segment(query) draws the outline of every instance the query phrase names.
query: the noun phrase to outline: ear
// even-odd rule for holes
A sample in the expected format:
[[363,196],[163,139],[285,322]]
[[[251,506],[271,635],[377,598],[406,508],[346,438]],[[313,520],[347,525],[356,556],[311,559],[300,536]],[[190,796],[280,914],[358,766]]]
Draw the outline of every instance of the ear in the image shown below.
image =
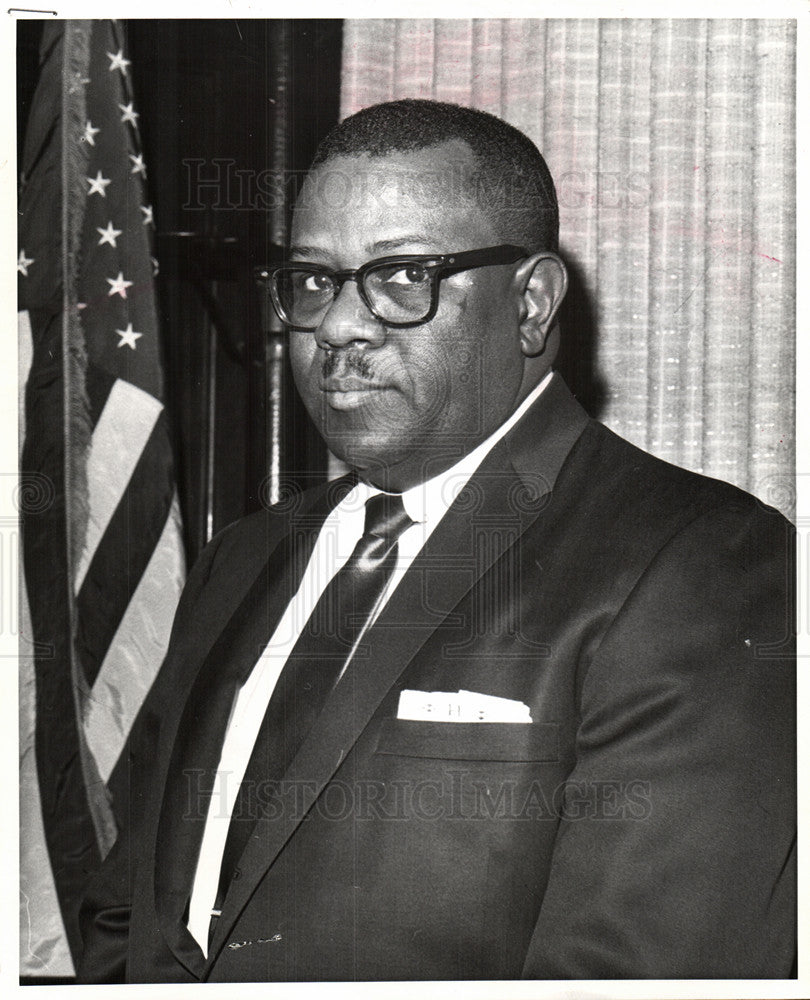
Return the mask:
[[515,278],[520,284],[521,299],[519,325],[522,351],[525,356],[534,357],[543,353],[549,334],[553,329],[556,315],[568,289],[568,277],[566,267],[558,255],[550,251],[543,251],[535,254],[523,261],[516,272]]

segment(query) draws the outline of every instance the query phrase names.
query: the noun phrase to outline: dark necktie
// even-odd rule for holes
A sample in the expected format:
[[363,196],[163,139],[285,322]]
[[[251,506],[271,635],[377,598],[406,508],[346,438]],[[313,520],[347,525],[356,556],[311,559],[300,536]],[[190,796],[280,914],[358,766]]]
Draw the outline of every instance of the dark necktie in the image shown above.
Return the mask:
[[396,564],[398,537],[413,521],[406,515],[400,494],[379,494],[367,500],[364,532],[347,562],[326,587],[287,660],[272,694],[237,798],[224,850],[215,910],[220,910],[228,886],[237,870],[237,864],[261,811],[261,783],[281,779],[323,706],[373,611]]

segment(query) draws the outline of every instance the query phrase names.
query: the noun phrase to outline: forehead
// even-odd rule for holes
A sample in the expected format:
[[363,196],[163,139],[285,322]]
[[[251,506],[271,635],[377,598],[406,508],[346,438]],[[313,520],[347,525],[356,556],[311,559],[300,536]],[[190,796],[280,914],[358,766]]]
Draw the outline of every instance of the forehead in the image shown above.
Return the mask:
[[[312,171],[306,180],[294,212],[292,234],[293,248],[351,255],[361,255],[391,243],[390,252],[398,252],[394,245],[401,241],[405,250],[430,243],[428,251],[471,249],[496,243],[494,228],[475,195],[476,165],[474,155],[465,143],[455,140],[425,149],[378,156],[360,155],[333,157]],[[403,239],[418,235],[418,240]]]

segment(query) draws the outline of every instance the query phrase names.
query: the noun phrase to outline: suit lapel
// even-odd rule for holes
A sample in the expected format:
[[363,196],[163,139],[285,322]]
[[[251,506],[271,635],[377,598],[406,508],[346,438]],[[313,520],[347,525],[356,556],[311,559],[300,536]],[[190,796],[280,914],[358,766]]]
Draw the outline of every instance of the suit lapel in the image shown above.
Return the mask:
[[[235,610],[207,651],[198,651],[204,658],[185,703],[173,735],[173,748],[166,777],[154,851],[155,906],[165,939],[179,960],[195,975],[201,975],[205,957],[186,926],[186,910],[199,852],[213,774],[219,761],[225,729],[235,695],[256,662],[297,587],[323,521],[338,492],[333,488],[320,491],[308,509],[268,533],[264,561],[257,574],[243,582],[247,592],[237,593]],[[218,590],[218,599],[232,597]]]
[[[355,655],[285,775],[283,783],[307,789],[307,802],[313,802],[345,759],[388,692],[428,638],[441,626],[464,596],[540,515],[561,467],[588,419],[557,375],[537,402],[516,428],[494,448],[437,527],[362,643],[366,656]],[[273,817],[260,818],[240,862],[241,877],[230,885],[214,935],[206,968],[210,968],[256,887],[305,816],[302,810],[281,808]]]

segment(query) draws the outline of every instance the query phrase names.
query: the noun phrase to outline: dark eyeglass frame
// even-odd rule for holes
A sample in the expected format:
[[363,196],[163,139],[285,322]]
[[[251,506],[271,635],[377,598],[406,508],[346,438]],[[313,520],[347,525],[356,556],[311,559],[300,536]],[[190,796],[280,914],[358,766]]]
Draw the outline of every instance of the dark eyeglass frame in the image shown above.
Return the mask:
[[[277,277],[281,272],[305,269],[313,273],[327,275],[335,285],[335,293],[320,322],[339,295],[346,281],[355,281],[362,301],[375,318],[389,328],[411,328],[424,324],[433,318],[438,308],[440,280],[453,273],[484,266],[509,264],[530,256],[525,248],[510,243],[491,247],[449,254],[404,254],[375,258],[356,269],[336,270],[321,264],[299,261],[254,268],[254,276],[259,285],[268,291],[274,308],[282,322],[291,329],[303,332],[315,332],[319,326],[303,326],[292,323],[284,310],[277,291]],[[372,270],[389,265],[416,263],[426,270],[430,279],[431,301],[427,314],[418,320],[400,321],[388,321],[375,310],[365,289],[366,275]]]

